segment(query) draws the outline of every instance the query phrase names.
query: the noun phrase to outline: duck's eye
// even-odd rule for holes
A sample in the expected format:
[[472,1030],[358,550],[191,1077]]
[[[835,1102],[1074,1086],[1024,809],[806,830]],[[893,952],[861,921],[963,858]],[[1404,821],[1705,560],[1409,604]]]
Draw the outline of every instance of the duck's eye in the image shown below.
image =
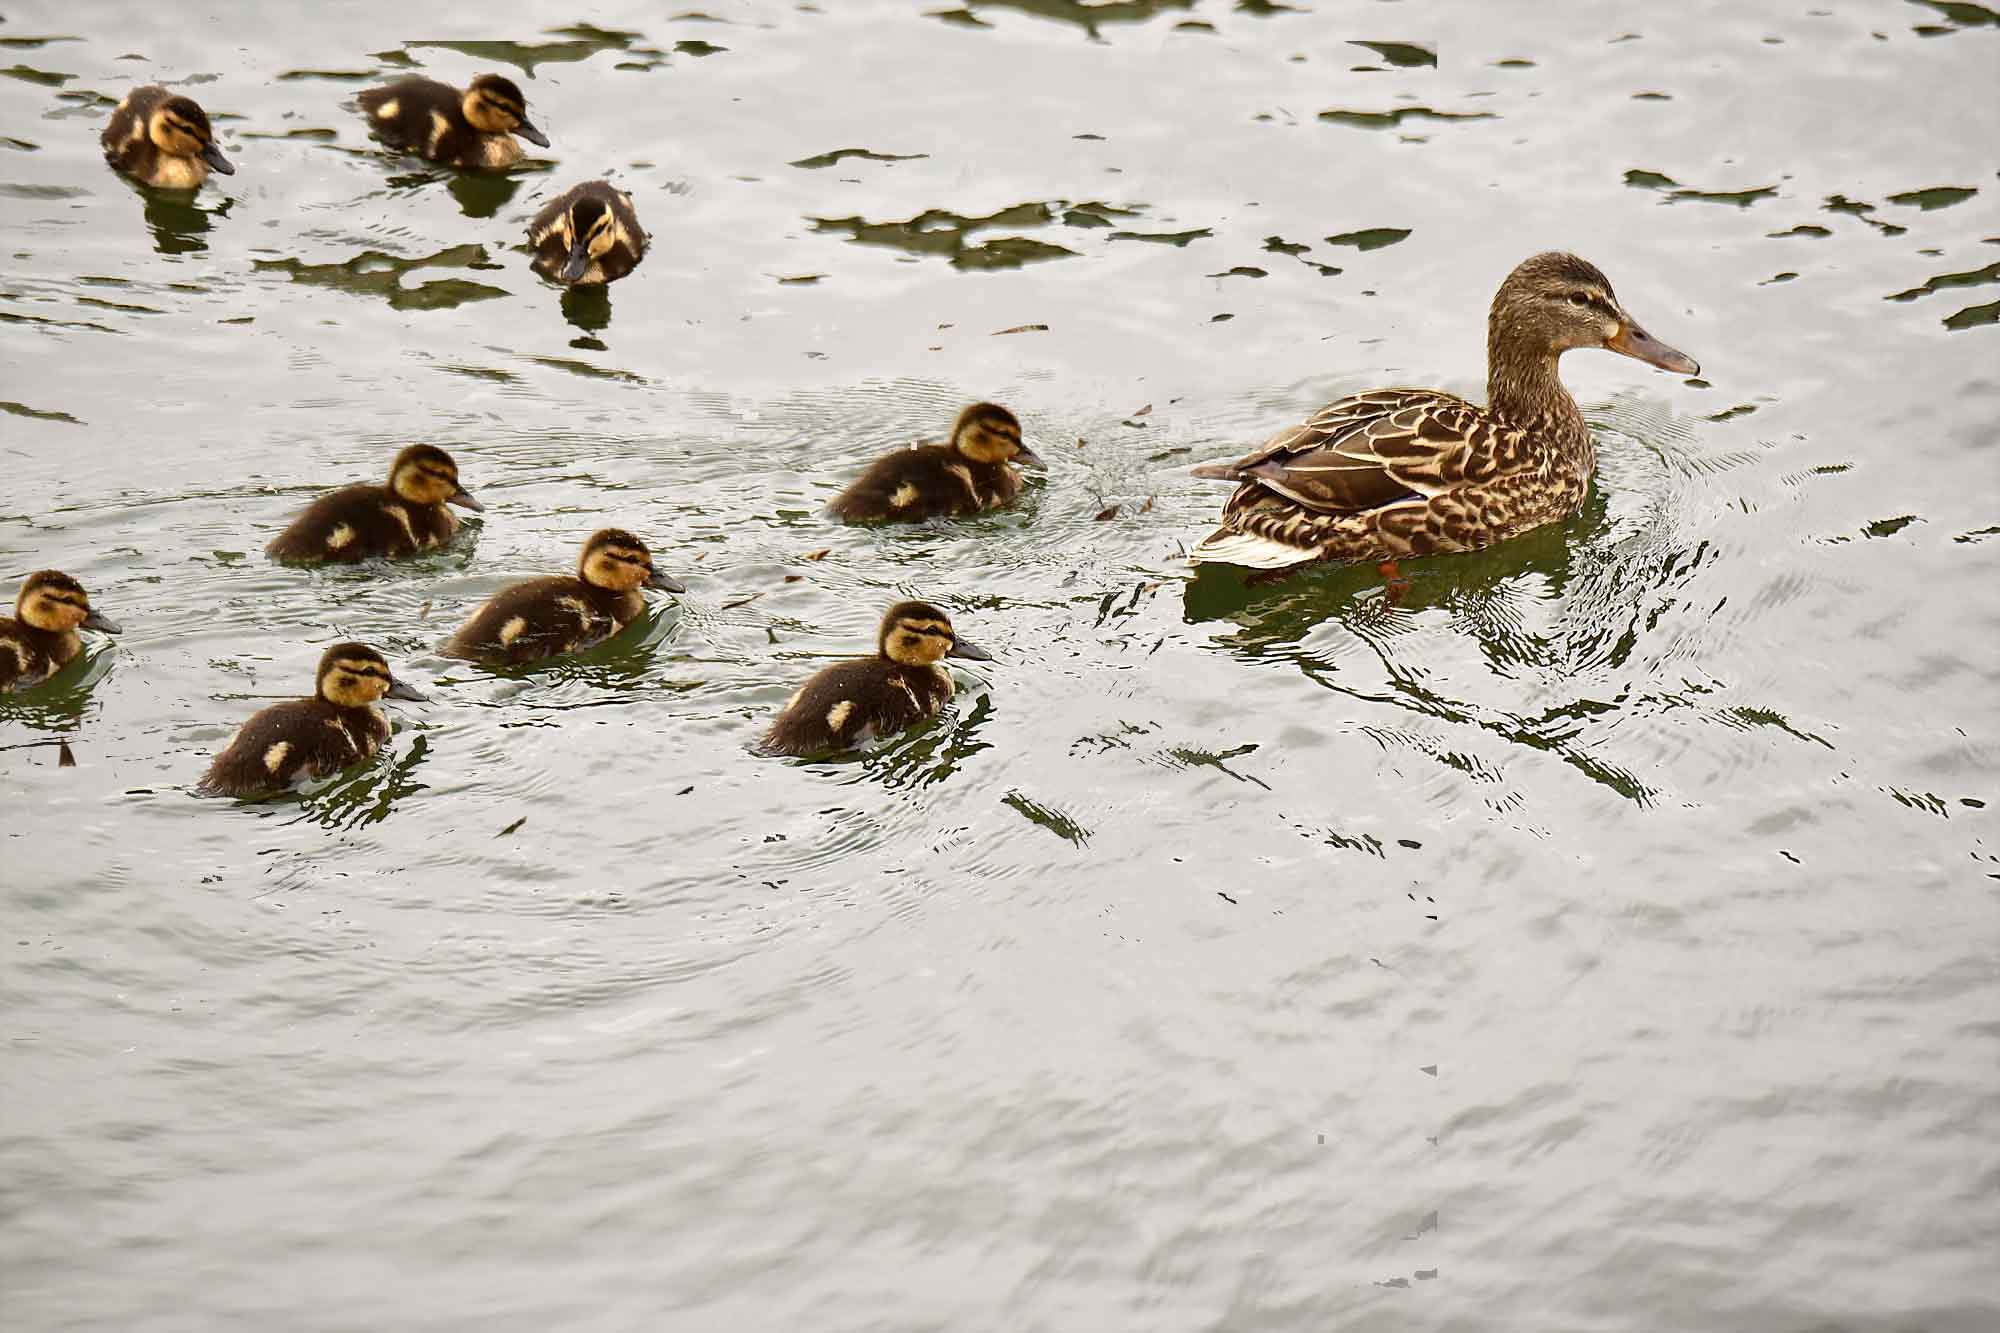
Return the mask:
[[1587,293],[1576,291],[1569,295],[1569,303],[1577,307],[1587,307],[1590,303],[1590,299]]

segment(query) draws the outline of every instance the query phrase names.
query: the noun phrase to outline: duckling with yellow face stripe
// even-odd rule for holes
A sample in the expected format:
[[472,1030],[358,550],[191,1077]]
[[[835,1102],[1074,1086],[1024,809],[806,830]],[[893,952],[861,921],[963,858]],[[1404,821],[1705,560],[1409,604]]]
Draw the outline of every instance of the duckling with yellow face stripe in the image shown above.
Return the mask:
[[598,179],[575,186],[547,204],[535,217],[527,233],[534,252],[532,267],[543,277],[568,285],[604,284],[625,276],[643,260],[647,242],[629,195]]
[[684,585],[656,569],[646,545],[627,531],[607,528],[592,535],[584,545],[576,575],[544,577],[515,584],[492,596],[440,650],[447,656],[499,665],[514,665],[578,651],[616,635],[643,613],[646,604],[639,590],[645,586],[682,594]]
[[384,656],[364,643],[348,642],[328,648],[317,667],[315,695],[262,708],[242,725],[225,749],[215,757],[196,790],[204,794],[248,797],[283,790],[295,782],[329,776],[373,756],[390,733],[390,724],[376,705],[383,697],[422,701],[424,695],[394,678]]
[[481,74],[463,92],[437,80],[413,77],[362,92],[356,99],[377,135],[389,145],[444,165],[462,169],[499,169],[513,166],[524,157],[514,134],[540,147],[549,147],[549,140],[525,118],[525,99],[515,82],[495,74]]
[[829,513],[845,521],[914,520],[936,516],[973,514],[1011,502],[1022,491],[1023,478],[1012,462],[1040,465],[1041,459],[1023,443],[1020,423],[1011,411],[991,403],[975,403],[960,412],[948,442],[898,450],[879,459],[829,504]]
[[272,559],[291,562],[353,562],[376,557],[403,557],[444,545],[456,532],[460,520],[446,507],[451,504],[480,512],[485,507],[460,484],[456,463],[446,451],[431,445],[409,445],[395,456],[386,486],[358,484],[341,488],[315,499],[265,550]]
[[905,600],[889,608],[879,627],[877,656],[833,664],[814,674],[787,702],[758,746],[766,754],[805,756],[846,748],[897,732],[933,717],[954,694],[954,681],[942,658],[991,660],[987,652],[956,634],[946,613],[932,603]]
[[135,89],[118,104],[100,139],[107,160],[114,168],[151,187],[193,190],[203,183],[212,169],[228,175],[236,170],[215,144],[208,117],[197,102],[156,85]]
[[77,630],[86,628],[115,635],[121,627],[93,609],[82,585],[70,576],[52,569],[30,574],[19,589],[14,617],[0,617],[0,694],[37,686],[58,672],[81,652],[82,642]]

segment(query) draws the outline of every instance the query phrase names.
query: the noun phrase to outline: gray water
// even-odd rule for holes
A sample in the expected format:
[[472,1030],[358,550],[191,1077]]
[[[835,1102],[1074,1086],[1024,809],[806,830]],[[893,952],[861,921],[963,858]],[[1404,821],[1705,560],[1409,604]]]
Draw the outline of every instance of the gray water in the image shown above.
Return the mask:
[[[496,5],[402,18],[389,6],[6,5],[0,67],[0,582],[60,566],[128,629],[47,690],[1,702],[0,1303],[8,1329],[1982,1330],[2000,1326],[1995,552],[2000,549],[2000,13],[1973,3],[1456,4],[820,3]],[[1600,441],[1599,483],[1577,518],[1482,555],[1412,562],[1399,604],[1367,568],[1254,587],[1183,563],[1226,491],[1187,475],[1352,390],[1411,383],[1481,394],[1486,301],[1515,261],[1554,246],[1591,257],[1650,330],[1703,362],[1693,383],[1595,352],[1563,365]],[[883,605],[928,595],[992,651],[938,723],[844,762],[773,762],[747,747],[805,673],[865,648]],[[379,760],[301,799],[237,806],[190,793],[208,755],[262,702],[305,692],[321,646],[369,639],[428,691]],[[590,529],[636,529],[691,590],[624,639],[547,671],[494,676],[434,651],[484,594],[569,564]],[[939,430],[978,396],[1015,406],[1051,466],[1016,513],[904,530],[839,529],[817,510],[874,453]],[[448,553],[391,567],[306,572],[268,565],[261,546],[317,490],[376,477],[406,440],[445,444],[489,510]],[[463,181],[378,149],[347,102],[366,82],[406,70],[515,74],[554,149],[509,177]],[[632,192],[656,248],[608,297],[564,298],[527,268],[525,220],[568,182],[606,174]],[[239,170],[186,200],[146,196],[103,166],[96,134],[128,87],[164,79],[205,104]]]

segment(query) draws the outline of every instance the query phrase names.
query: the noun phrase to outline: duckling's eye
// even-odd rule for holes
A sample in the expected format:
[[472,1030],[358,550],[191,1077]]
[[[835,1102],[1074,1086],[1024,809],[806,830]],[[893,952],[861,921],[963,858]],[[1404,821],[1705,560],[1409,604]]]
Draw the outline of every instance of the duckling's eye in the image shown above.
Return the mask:
[[1568,297],[1570,304],[1577,307],[1587,307],[1590,303],[1590,299],[1587,293],[1580,291],[1574,291]]

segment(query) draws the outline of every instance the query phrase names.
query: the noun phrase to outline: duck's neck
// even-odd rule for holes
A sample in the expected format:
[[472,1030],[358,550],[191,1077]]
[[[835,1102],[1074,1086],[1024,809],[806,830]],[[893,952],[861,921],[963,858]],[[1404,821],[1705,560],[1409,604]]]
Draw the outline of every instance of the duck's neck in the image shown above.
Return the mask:
[[1533,431],[1558,442],[1578,466],[1588,469],[1594,461],[1588,428],[1575,401],[1562,383],[1558,372],[1559,352],[1541,347],[1524,347],[1505,338],[1497,327],[1489,334],[1488,412],[1509,425]]

